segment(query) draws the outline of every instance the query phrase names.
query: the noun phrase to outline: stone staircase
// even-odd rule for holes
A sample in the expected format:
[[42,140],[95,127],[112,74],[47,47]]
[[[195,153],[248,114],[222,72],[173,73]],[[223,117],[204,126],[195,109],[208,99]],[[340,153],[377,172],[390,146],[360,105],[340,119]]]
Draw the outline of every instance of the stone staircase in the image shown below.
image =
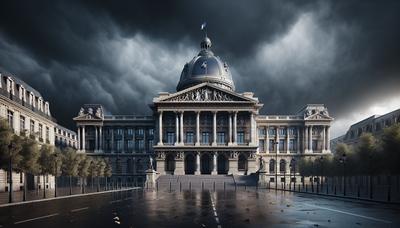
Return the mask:
[[232,190],[239,186],[256,186],[257,182],[256,176],[244,176],[234,175],[236,176],[228,175],[163,175],[158,177],[156,181],[156,185],[159,190],[179,191],[192,190]]

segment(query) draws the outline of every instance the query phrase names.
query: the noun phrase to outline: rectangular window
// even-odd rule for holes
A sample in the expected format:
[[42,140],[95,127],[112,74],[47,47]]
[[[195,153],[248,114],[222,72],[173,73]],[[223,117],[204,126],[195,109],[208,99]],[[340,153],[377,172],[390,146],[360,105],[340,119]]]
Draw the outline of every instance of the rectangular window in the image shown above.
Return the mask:
[[259,128],[259,136],[263,137],[264,135],[265,137],[266,130],[265,132],[265,128]]
[[152,136],[154,135],[154,129],[152,128],[150,129],[149,130],[149,135]]
[[167,132],[167,144],[173,144],[175,141],[175,133],[173,132]]
[[25,129],[25,117],[21,115],[20,118],[20,132],[23,133]]
[[292,127],[290,128],[289,129],[289,135],[295,135],[296,134],[295,131],[296,133],[295,129],[297,129]]
[[269,128],[268,130],[268,134],[271,135],[275,135],[276,133],[276,129],[274,128]]
[[284,151],[285,147],[284,149],[285,140],[284,139],[280,139],[279,142],[279,150],[280,152]]
[[134,145],[133,140],[127,140],[127,148],[130,152],[131,151],[134,149]]
[[121,152],[123,149],[123,144],[122,140],[116,140],[116,148],[117,152]]
[[244,137],[244,132],[238,132],[237,135],[237,143],[240,144],[244,144],[245,143],[244,140],[245,142]]
[[8,110],[7,114],[8,118],[8,123],[10,128],[13,129],[14,129],[13,122],[13,112],[9,110]]
[[46,139],[48,142],[49,144],[50,142],[50,132],[48,131],[50,131],[48,126],[47,128],[46,126]]
[[128,128],[127,131],[127,135],[132,136],[133,134],[133,129],[132,128]]
[[225,132],[218,132],[217,135],[217,144],[225,144]]
[[145,140],[142,139],[138,140],[138,147],[139,151],[143,151],[144,149],[144,141]]
[[280,128],[279,131],[279,135],[281,136],[285,136],[286,134],[286,129],[284,128]]
[[153,139],[149,139],[151,140],[148,140],[148,145],[149,149],[152,149],[154,144],[154,143]]
[[317,148],[318,145],[317,140],[312,140],[312,150],[315,151],[319,148]]
[[259,151],[264,152],[264,145],[265,141],[263,140],[259,140]]
[[33,135],[34,135],[35,131],[34,133],[34,127],[35,123],[32,119],[30,122],[30,134]]
[[122,135],[123,133],[123,129],[122,128],[118,128],[116,131],[117,136],[118,135]]
[[192,132],[186,132],[186,143],[190,143],[188,144],[194,143],[194,133]]
[[269,151],[275,151],[275,145],[276,147],[275,143],[275,140],[274,139],[270,139],[269,142]]
[[138,134],[138,136],[143,136],[144,134],[144,129],[143,128],[139,128],[137,132]]
[[105,146],[107,151],[110,151],[112,149],[111,146],[111,140],[107,139],[105,142],[106,145]]
[[42,124],[39,124],[39,140],[42,141],[43,141],[43,128]]
[[296,144],[295,146],[296,141],[294,139],[290,139],[289,144],[289,150],[292,151],[296,150]]
[[209,132],[202,132],[202,142],[201,140],[202,144],[209,144]]

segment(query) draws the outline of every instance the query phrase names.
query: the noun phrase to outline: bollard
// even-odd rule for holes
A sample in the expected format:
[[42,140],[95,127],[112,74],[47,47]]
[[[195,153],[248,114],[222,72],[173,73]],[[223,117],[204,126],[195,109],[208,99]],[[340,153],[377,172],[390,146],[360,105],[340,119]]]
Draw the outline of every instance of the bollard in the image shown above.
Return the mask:
[[338,194],[337,193],[336,184],[334,187],[334,195]]
[[215,180],[213,183],[213,190],[215,193]]
[[157,180],[156,185],[156,189],[158,192],[158,184],[159,184]]
[[305,184],[305,192],[308,192],[308,186],[309,185]]
[[191,192],[191,182],[189,182],[189,189]]
[[169,182],[169,190],[171,193],[171,182]]
[[182,184],[183,183],[179,182],[180,186],[180,193],[182,190]]

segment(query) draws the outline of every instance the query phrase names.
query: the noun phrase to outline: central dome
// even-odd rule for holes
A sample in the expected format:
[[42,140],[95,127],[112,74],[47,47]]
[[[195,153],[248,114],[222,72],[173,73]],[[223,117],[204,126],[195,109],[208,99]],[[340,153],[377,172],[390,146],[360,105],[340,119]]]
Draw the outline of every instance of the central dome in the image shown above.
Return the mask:
[[181,74],[180,80],[177,86],[177,91],[179,91],[198,84],[202,83],[207,82],[232,91],[235,89],[231,74],[227,63],[222,61],[218,56],[214,56],[214,54],[211,50],[211,40],[206,36],[201,43],[201,50],[198,55],[193,58],[190,62],[185,64]]

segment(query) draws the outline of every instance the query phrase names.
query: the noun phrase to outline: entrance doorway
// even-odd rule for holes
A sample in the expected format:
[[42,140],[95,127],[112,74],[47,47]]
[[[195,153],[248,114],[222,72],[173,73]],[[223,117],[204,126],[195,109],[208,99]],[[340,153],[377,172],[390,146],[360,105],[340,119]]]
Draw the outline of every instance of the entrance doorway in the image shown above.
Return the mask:
[[221,154],[219,156],[218,154],[217,161],[217,170],[218,174],[227,174],[228,172],[228,160],[225,155]]
[[173,154],[169,153],[170,154],[167,154],[165,162],[166,162],[165,170],[167,174],[173,174],[175,169],[175,159]]
[[190,153],[186,155],[185,160],[185,174],[193,175],[195,171],[195,158],[193,154]]
[[202,153],[201,160],[201,174],[211,174],[211,167],[212,169],[211,165],[212,163],[210,154],[206,153],[204,153],[203,155]]

